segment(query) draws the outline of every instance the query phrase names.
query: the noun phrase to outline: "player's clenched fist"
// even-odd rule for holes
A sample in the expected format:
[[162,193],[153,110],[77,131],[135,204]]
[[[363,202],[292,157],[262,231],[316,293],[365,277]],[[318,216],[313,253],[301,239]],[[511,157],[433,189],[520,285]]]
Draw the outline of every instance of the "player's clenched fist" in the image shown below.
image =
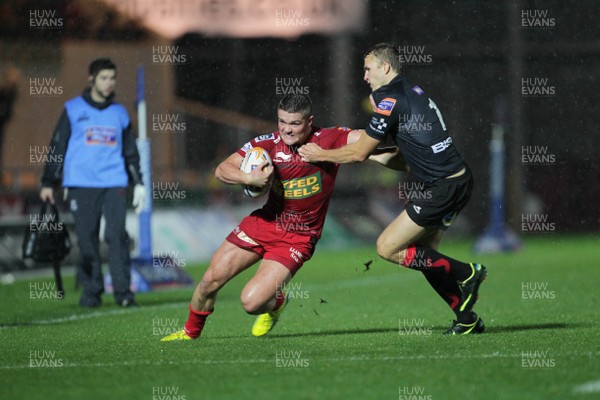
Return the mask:
[[298,148],[298,152],[302,158],[303,161],[308,162],[316,162],[321,161],[319,158],[323,149],[318,145],[314,143],[308,143]]

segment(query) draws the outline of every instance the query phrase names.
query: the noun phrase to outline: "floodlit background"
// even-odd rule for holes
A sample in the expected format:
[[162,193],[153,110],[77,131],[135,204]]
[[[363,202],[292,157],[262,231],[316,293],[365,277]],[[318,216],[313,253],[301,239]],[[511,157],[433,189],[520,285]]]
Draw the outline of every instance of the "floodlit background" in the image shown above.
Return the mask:
[[[599,162],[600,1],[545,0],[0,0],[0,382],[2,399],[321,399],[592,399],[600,393],[598,307]],[[24,262],[21,256],[22,237],[40,210],[39,189],[44,161],[53,159],[49,141],[65,102],[83,92],[89,62],[97,57],[110,57],[118,64],[117,98],[128,110],[137,129],[136,84],[138,67],[144,68],[148,133],[152,147],[152,251],[152,279],[183,271],[198,282],[214,250],[242,217],[265,202],[244,197],[240,187],[223,185],[212,176],[217,164],[253,137],[276,130],[275,107],[280,97],[289,92],[309,94],[314,102],[317,125],[364,128],[370,119],[369,88],[363,80],[363,52],[384,40],[398,43],[407,77],[433,97],[460,153],[473,169],[476,185],[471,201],[448,232],[441,248],[458,259],[484,263],[490,271],[475,310],[487,324],[485,334],[454,338],[440,335],[451,326],[453,315],[419,274],[378,259],[375,248],[376,235],[400,212],[412,186],[408,177],[368,163],[341,167],[324,232],[314,256],[286,288],[293,298],[276,330],[259,340],[249,334],[253,319],[240,308],[239,293],[254,269],[247,270],[220,290],[218,307],[198,342],[162,343],[159,338],[181,329],[187,315],[191,286],[137,293],[140,309],[122,309],[105,293],[101,309],[78,308],[75,284],[76,245],[63,263],[65,297],[59,301],[49,264]],[[518,252],[474,253],[482,237],[495,239],[508,228],[522,244]],[[139,219],[130,208],[127,223],[134,257],[139,253]],[[506,190],[502,200],[490,196],[491,183]],[[491,148],[501,152],[500,168],[492,168]],[[72,229],[72,217],[61,201],[62,216]]]
[[[232,223],[248,209],[261,204],[244,199],[239,188],[218,184],[212,174],[216,165],[250,138],[276,129],[274,108],[281,95],[293,91],[310,94],[313,99],[317,124],[364,127],[369,119],[368,86],[362,81],[362,54],[370,45],[387,40],[399,43],[409,79],[423,87],[436,102],[458,148],[475,173],[475,195],[448,235],[478,237],[489,223],[489,145],[494,124],[501,125],[505,131],[506,201],[503,207],[509,226],[519,235],[597,231],[600,209],[594,205],[600,193],[594,178],[600,175],[597,159],[599,114],[595,112],[600,65],[600,3],[593,1],[508,1],[487,2],[320,0],[211,1],[109,0],[14,0],[0,3],[1,161],[0,225],[3,231],[2,263],[4,270],[29,268],[19,259],[20,236],[31,215],[37,213],[39,181],[51,134],[65,101],[81,93],[86,83],[88,62],[97,57],[110,56],[118,65],[117,100],[125,105],[136,122],[136,71],[139,64],[145,66],[149,137],[152,142],[152,155],[155,240],[164,252],[179,245],[164,240],[178,234],[187,245],[176,248],[191,260],[204,260],[223,237],[190,237],[185,225],[168,223],[184,212],[202,213],[226,206]],[[342,167],[330,216],[343,232],[369,241],[403,207],[398,188],[404,177],[373,165]],[[546,223],[541,232],[524,232],[522,222],[533,215]],[[213,224],[198,216],[193,229],[210,231]],[[131,215],[128,224],[131,237],[137,239],[137,220]]]

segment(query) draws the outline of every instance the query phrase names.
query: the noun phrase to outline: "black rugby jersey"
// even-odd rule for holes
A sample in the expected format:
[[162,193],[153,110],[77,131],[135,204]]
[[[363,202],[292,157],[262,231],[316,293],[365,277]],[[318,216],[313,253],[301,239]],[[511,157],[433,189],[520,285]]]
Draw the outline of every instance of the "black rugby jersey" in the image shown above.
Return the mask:
[[383,141],[389,134],[399,148],[410,169],[411,174],[420,181],[429,182],[452,175],[464,167],[464,162],[453,144],[440,112],[435,104],[419,86],[411,84],[406,78],[398,75],[388,84],[381,87],[372,93],[374,111],[369,125],[366,129],[367,134],[375,139]]

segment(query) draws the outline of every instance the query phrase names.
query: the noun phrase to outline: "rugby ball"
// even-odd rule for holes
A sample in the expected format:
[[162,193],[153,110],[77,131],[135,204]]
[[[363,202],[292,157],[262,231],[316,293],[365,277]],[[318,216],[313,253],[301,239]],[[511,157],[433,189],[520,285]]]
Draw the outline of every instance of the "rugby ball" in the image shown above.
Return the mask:
[[[256,167],[264,162],[268,165],[272,165],[272,161],[267,151],[260,147],[254,147],[248,151],[242,161],[240,166],[240,170],[246,173],[251,173]],[[256,198],[262,196],[268,192],[272,183],[270,182],[261,188],[252,186],[244,185],[244,193],[251,198]]]

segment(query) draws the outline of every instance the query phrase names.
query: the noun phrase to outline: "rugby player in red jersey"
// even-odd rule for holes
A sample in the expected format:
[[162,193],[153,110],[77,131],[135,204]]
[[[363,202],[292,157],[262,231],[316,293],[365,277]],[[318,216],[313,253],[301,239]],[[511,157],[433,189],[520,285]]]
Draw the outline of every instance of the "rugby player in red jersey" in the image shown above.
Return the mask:
[[[266,204],[246,217],[241,222],[228,236],[212,257],[209,267],[194,291],[189,309],[189,316],[183,329],[161,339],[165,341],[196,339],[200,336],[207,317],[213,312],[218,291],[231,279],[257,262],[261,261],[255,274],[244,287],[241,294],[241,303],[246,312],[258,316],[252,328],[253,336],[263,336],[272,329],[287,303],[284,291],[285,286],[306,261],[310,259],[320,238],[339,165],[331,162],[311,163],[303,162],[297,150],[302,144],[315,143],[325,149],[334,149],[357,141],[362,132],[339,127],[321,128],[313,126],[312,104],[307,95],[288,95],[281,99],[277,111],[279,131],[256,137],[226,159],[216,168],[216,177],[224,183],[262,187],[274,179]],[[261,147],[269,153],[274,166],[256,167],[250,175],[239,170],[246,152],[254,147]],[[384,153],[371,158],[384,165],[395,153]]]

